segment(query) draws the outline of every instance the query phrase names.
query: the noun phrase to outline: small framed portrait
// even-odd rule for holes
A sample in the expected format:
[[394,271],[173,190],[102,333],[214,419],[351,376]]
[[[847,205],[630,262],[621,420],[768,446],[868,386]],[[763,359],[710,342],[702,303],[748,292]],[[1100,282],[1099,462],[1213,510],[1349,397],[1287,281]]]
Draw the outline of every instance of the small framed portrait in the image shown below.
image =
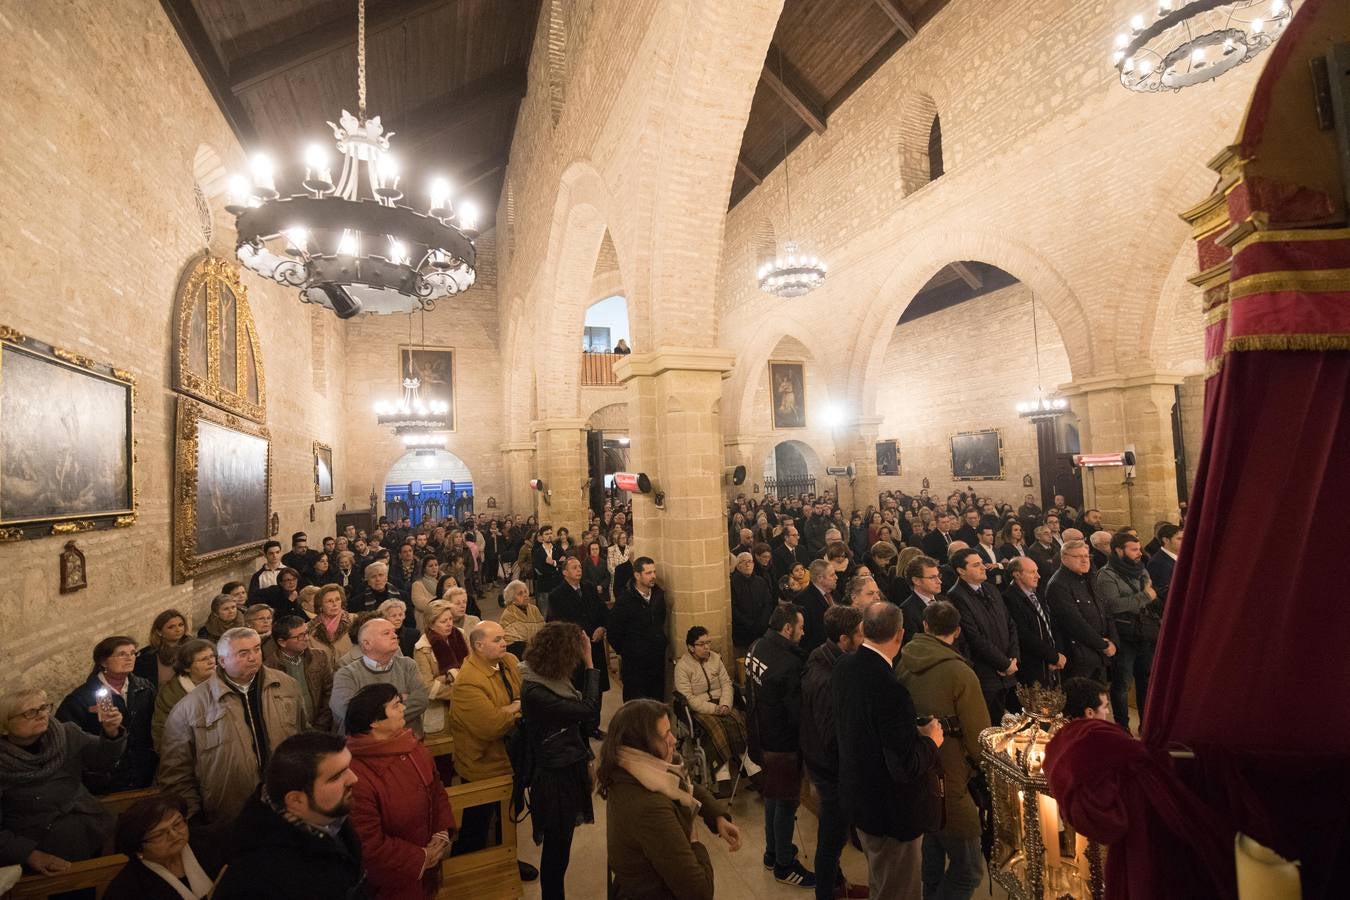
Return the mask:
[[880,476],[898,476],[900,472],[900,460],[898,450],[898,442],[895,440],[877,441],[875,446],[877,473]]
[[313,444],[313,458],[315,485],[315,502],[331,501],[333,497],[333,454],[330,446],[316,440]]
[[806,428],[804,377],[804,364],[800,362],[769,362],[770,394],[772,406],[772,421],[774,429],[799,428]]
[[951,438],[952,474],[955,481],[1004,480],[1003,453],[1001,433],[998,429],[954,433]]
[[65,543],[63,551],[60,555],[60,580],[59,593],[64,594],[74,593],[87,587],[87,574],[85,554],[76,546],[76,542],[72,540]]

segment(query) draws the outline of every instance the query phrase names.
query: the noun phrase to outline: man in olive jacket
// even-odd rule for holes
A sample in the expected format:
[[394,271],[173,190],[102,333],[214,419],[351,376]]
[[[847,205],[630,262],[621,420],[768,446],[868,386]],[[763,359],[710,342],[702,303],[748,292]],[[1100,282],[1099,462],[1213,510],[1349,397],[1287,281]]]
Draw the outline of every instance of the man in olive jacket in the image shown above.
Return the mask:
[[961,616],[954,604],[937,600],[924,610],[924,631],[901,649],[899,677],[910,693],[918,716],[937,716],[950,726],[959,724],[959,728],[949,727],[939,752],[944,779],[945,828],[923,835],[923,896],[939,896],[953,900],[969,900],[982,881],[980,827],[978,811],[967,789],[980,755],[979,733],[991,724],[978,677],[954,647],[961,631]]

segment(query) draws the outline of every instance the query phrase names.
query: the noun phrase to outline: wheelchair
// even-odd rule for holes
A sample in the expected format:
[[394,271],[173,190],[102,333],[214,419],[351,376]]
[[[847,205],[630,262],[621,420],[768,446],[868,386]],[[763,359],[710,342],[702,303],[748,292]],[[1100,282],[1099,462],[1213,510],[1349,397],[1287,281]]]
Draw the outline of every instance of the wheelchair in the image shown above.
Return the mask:
[[[672,695],[672,702],[677,749],[684,764],[686,772],[693,783],[701,786],[711,794],[717,797],[718,785],[707,751],[703,748],[703,742],[706,738],[705,731],[689,704],[688,698],[676,690]],[[729,803],[734,799],[742,777],[741,766],[735,761],[731,761],[733,772],[730,791],[724,799]]]

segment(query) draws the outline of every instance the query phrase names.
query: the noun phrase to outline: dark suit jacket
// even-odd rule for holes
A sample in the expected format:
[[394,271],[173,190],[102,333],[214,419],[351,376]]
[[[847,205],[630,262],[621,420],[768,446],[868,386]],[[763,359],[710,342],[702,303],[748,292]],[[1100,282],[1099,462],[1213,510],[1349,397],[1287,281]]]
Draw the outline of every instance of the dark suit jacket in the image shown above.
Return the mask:
[[796,601],[803,609],[804,632],[800,645],[804,653],[808,654],[825,641],[823,617],[831,602],[813,583],[800,593]]
[[605,603],[600,600],[594,585],[585,581],[580,582],[580,591],[574,590],[565,580],[549,593],[547,607],[547,621],[566,621],[579,625],[588,636],[597,628],[607,626],[609,610]]
[[1170,589],[1170,585],[1177,561],[1160,549],[1149,560],[1146,568],[1157,593],[1157,599],[1160,604],[1165,604]]
[[967,524],[962,524],[953,534],[953,540],[964,541],[973,548],[978,544],[978,534],[976,529]]
[[[1016,679],[1023,684],[1039,683],[1046,686],[1050,685],[1050,673],[1048,667],[1056,662],[1060,651],[1052,629],[1047,629],[1027,596],[1019,586],[1012,584],[1004,593],[1005,606],[1016,627],[1021,654]],[[1038,591],[1037,596],[1046,614],[1046,620],[1050,619],[1049,607],[1044,594]]]
[[1040,574],[1042,587],[1058,568],[1060,561],[1060,546],[1054,543],[1048,548],[1043,547],[1038,541],[1027,546],[1027,556],[1035,563]]
[[772,584],[778,584],[784,576],[789,574],[794,564],[808,565],[810,561],[806,554],[804,545],[800,541],[795,549],[789,548],[783,542],[773,548],[772,555],[771,571],[773,578]]
[[[923,633],[923,623],[922,618],[926,605],[921,597],[914,593],[910,593],[900,605],[903,618],[903,624],[904,630],[903,643],[907,644],[915,635]],[[934,599],[946,599],[941,594]]]
[[964,654],[970,661],[979,679],[983,691],[988,692],[1007,689],[1015,683],[1015,677],[1001,675],[1020,654],[1017,631],[998,590],[985,583],[978,594],[964,581],[959,580],[950,592],[950,598],[961,614],[961,632],[957,649],[965,648]]
[[945,540],[940,532],[933,530],[924,536],[921,545],[924,554],[936,560],[941,564],[947,564],[949,542]]
[[563,557],[558,551],[555,544],[553,548],[553,564],[549,565],[542,542],[537,542],[532,549],[532,562],[534,573],[536,594],[550,593],[561,581],[561,575],[558,564]]
[[1082,576],[1062,566],[1051,579],[1045,590],[1053,628],[1068,662],[1063,677],[1090,677],[1105,682],[1109,663],[1104,653],[1107,639],[1118,646],[1119,641],[1114,620],[1108,615],[1104,604],[1096,597],[1092,575]]
[[[981,544],[976,543],[971,547],[982,556],[983,561],[990,565],[998,564],[1001,560],[995,547],[986,548]],[[988,568],[987,573],[988,580],[997,589],[1002,590],[1007,580],[1006,572],[1001,569]]]
[[840,657],[832,673],[831,686],[839,749],[839,782],[841,807],[854,825],[870,835],[888,836],[907,842],[923,833],[912,813],[923,788],[923,776],[937,761],[939,750],[931,740],[919,735],[915,727],[916,711],[910,695],[881,655],[866,646]]

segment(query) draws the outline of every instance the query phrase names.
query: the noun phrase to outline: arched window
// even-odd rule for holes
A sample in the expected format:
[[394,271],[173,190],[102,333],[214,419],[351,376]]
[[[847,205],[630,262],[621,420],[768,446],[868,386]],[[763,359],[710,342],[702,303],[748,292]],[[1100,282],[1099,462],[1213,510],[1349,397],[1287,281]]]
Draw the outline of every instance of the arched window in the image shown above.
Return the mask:
[[944,171],[941,124],[939,115],[934,115],[930,127],[928,143],[929,177],[930,182],[942,176]]

